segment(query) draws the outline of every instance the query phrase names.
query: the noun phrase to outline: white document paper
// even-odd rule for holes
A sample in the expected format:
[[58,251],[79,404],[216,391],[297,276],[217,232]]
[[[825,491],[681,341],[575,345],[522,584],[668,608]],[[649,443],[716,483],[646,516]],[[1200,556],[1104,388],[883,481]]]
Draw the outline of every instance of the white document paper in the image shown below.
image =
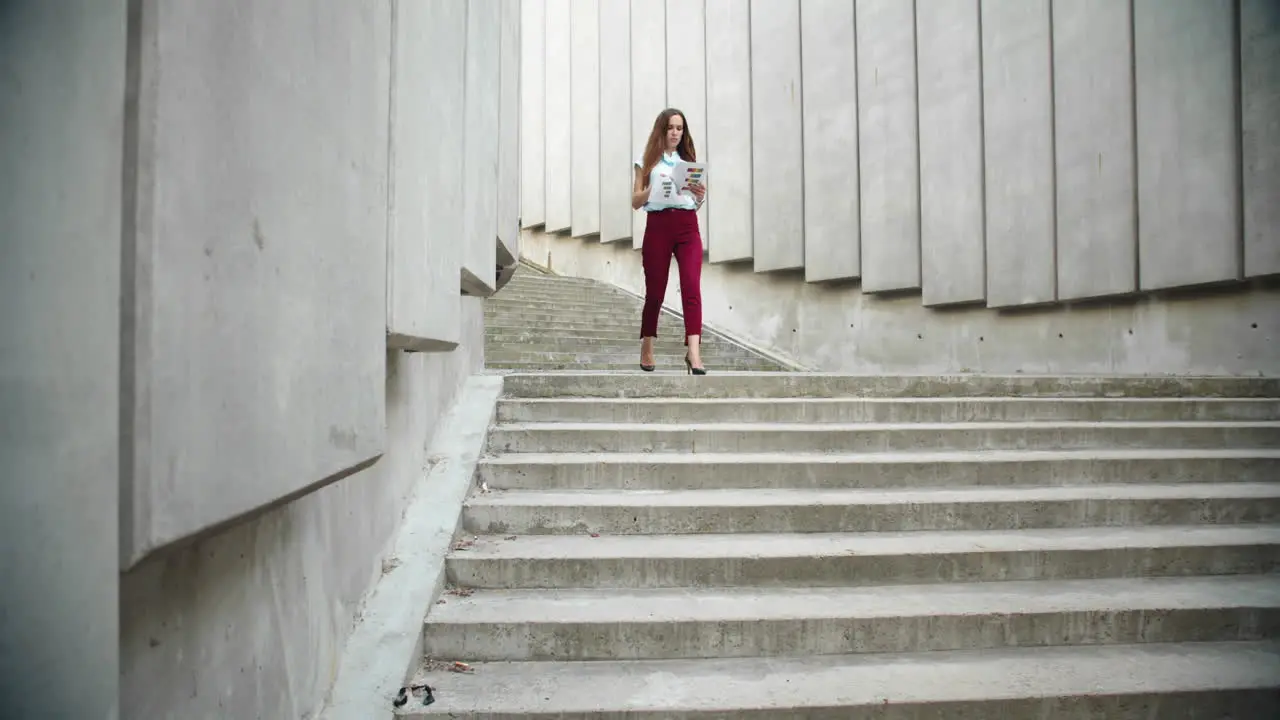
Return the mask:
[[682,194],[690,197],[694,197],[689,188],[690,183],[706,183],[707,163],[692,163],[681,161],[672,167],[669,174],[660,169],[658,181],[651,184],[650,194],[647,203],[657,206],[667,206],[679,204],[678,196]]

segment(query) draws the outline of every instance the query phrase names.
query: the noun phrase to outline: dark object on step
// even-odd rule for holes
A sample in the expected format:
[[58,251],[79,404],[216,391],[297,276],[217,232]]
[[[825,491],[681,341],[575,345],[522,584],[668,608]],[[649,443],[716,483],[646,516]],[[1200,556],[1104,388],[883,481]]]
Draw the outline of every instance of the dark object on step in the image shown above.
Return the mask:
[[418,684],[401,687],[393,701],[393,707],[400,708],[407,704],[410,696],[415,695],[420,691],[423,693],[423,706],[432,705],[435,701],[433,693],[433,688],[425,684]]

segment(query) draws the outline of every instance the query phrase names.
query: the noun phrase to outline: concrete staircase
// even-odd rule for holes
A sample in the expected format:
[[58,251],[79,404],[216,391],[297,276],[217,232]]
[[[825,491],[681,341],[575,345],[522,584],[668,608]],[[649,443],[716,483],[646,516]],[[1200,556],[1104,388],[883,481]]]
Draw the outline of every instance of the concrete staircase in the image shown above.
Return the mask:
[[[643,301],[615,287],[591,280],[546,275],[523,263],[505,289],[485,302],[486,338],[486,366],[495,369],[520,370],[614,370],[639,370],[639,327]],[[766,371],[783,369],[775,362],[715,334],[708,327],[703,334],[703,361],[708,371]],[[659,337],[655,347],[659,372],[685,372],[684,360],[685,351],[682,318],[664,309],[659,325]]]
[[[1280,714],[1280,380],[1247,379],[963,377],[860,377],[775,373],[695,377],[588,374],[508,375],[474,493],[464,508],[464,533],[447,560],[448,590],[426,619],[423,676],[435,690],[435,705],[412,702],[398,712],[407,717],[493,720],[638,718],[959,720],[991,718],[1260,719]],[[472,663],[471,674],[449,673],[437,660]]]

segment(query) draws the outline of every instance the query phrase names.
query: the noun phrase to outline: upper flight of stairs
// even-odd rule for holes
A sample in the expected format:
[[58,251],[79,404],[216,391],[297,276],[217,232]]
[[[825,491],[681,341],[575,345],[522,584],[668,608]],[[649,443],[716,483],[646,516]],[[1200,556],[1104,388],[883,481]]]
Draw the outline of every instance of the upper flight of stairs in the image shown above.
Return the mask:
[[429,611],[423,637],[426,658],[472,663],[474,674],[424,671],[437,702],[412,702],[399,712],[407,717],[494,720],[639,718],[879,720],[1056,719],[1275,720],[1280,695],[1280,381],[1261,379],[958,377],[859,377],[782,373],[698,376],[566,374],[509,374],[472,495],[463,510],[463,533],[445,565],[452,589]]
[[[615,287],[592,280],[545,275],[523,264],[501,292],[485,301],[486,343],[486,368],[513,370],[639,370],[639,328],[643,301]],[[778,364],[705,329],[701,344],[704,366],[710,371],[756,371],[781,370]],[[655,347],[659,372],[684,371],[684,339],[682,318],[664,310],[659,323],[659,336]]]

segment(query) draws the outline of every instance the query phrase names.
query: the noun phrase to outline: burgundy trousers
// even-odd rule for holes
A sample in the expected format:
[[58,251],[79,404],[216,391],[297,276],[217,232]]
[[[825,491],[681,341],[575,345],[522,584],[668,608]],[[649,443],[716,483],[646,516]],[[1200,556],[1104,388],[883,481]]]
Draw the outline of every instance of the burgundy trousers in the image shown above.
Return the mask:
[[658,321],[668,282],[671,260],[674,255],[678,266],[686,340],[688,335],[702,335],[702,319],[700,285],[700,275],[703,257],[703,246],[696,212],[691,210],[671,209],[648,213],[642,248],[642,261],[645,278],[646,293],[641,326],[641,337],[657,337]]

